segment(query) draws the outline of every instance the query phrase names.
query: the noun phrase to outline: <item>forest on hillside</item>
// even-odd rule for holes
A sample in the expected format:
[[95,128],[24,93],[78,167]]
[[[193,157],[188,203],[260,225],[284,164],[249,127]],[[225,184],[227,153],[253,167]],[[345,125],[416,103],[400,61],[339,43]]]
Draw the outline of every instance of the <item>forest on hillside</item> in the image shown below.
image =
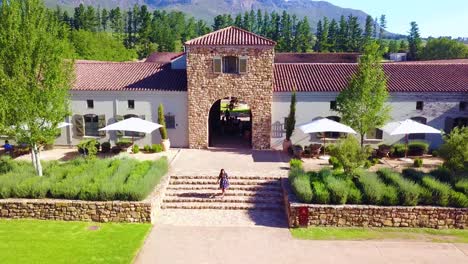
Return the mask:
[[[384,14],[378,20],[368,16],[364,25],[360,25],[357,17],[350,15],[348,17],[342,16],[339,21],[323,18],[314,26],[317,30],[313,33],[307,17],[299,18],[284,11],[282,13],[272,12],[268,13],[261,10],[247,12],[233,16],[226,14],[221,14],[215,17],[211,26],[203,20],[198,20],[181,12],[175,11],[170,12],[158,10],[150,11],[146,5],[136,5],[131,9],[123,10],[118,7],[109,10],[81,4],[71,13],[59,7],[51,11],[52,15],[62,22],[67,29],[65,35],[70,41],[70,49],[69,56],[78,59],[118,61],[125,61],[145,58],[154,51],[183,51],[183,42],[218,29],[233,25],[253,32],[271,39],[278,43],[276,48],[278,52],[361,52],[364,45],[370,40],[377,40],[384,54],[392,52],[409,52],[412,59],[423,59],[423,46],[416,23],[412,24],[408,39],[399,40],[389,39],[385,36],[386,19]],[[445,57],[468,57],[468,52],[458,47],[457,54],[444,54]],[[460,42],[453,40],[446,40],[443,44],[455,45]],[[439,57],[431,52],[431,59]]]

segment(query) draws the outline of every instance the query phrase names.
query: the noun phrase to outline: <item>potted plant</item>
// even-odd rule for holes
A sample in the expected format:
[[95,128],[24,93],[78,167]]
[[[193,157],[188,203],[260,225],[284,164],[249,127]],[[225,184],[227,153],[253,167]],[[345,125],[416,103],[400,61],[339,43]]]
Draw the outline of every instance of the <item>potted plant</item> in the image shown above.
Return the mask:
[[170,149],[170,141],[167,134],[165,119],[164,114],[164,109],[162,104],[160,104],[158,108],[158,123],[163,127],[159,128],[159,129],[161,137],[161,143],[163,147],[164,151],[166,151]]
[[284,141],[283,142],[283,152],[287,152],[290,147],[292,146],[291,137],[295,127],[296,119],[295,121],[296,101],[296,94],[294,90],[291,96],[290,109],[288,117],[286,119],[285,123],[286,137]]

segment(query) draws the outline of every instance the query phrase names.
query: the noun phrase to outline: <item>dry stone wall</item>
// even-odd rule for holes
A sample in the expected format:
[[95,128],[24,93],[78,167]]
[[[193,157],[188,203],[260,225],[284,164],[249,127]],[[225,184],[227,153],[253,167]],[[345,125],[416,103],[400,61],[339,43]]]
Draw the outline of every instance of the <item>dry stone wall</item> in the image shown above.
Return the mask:
[[420,206],[411,207],[397,206],[380,206],[358,205],[316,205],[299,203],[290,188],[287,179],[283,179],[282,183],[287,216],[290,227],[311,226],[352,227],[393,227],[434,228],[453,228],[464,229],[468,228],[468,208],[454,208],[442,207]]
[[61,200],[43,200],[21,199],[6,199],[0,201],[0,218],[9,218],[13,219],[28,218],[51,220],[80,221],[111,222],[123,222],[146,223],[151,222],[151,203],[141,202],[122,202],[118,201],[100,202],[83,201]]
[[[274,51],[273,47],[231,47],[189,46],[187,50],[188,106],[188,131],[190,148],[208,148],[208,117],[211,106],[218,100],[230,96],[237,97],[247,102],[251,108],[252,118],[252,143],[254,149],[270,149],[271,121],[271,112],[273,88],[273,73]],[[247,74],[214,74],[213,69],[213,60],[214,56],[248,56]]]

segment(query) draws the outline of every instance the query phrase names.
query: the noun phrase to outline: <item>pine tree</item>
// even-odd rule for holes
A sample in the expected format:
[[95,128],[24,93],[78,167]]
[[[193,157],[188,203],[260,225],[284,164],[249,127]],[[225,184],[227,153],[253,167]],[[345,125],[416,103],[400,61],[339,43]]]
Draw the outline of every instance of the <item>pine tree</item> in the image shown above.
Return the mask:
[[420,37],[419,29],[417,23],[413,21],[413,22],[410,23],[411,27],[408,37],[407,37],[409,49],[408,58],[410,60],[417,60],[419,59],[422,47],[422,41]]
[[102,11],[101,16],[101,26],[103,31],[107,31],[108,25],[109,15],[108,10],[104,8]]
[[372,17],[371,16],[367,16],[365,24],[364,37],[365,41],[367,42],[371,39],[373,35],[373,31],[374,25],[373,26],[374,21]]
[[235,18],[234,24],[236,27],[243,28],[243,22],[242,15],[240,14],[238,14]]
[[297,51],[303,53],[308,52],[311,48],[312,33],[311,32],[309,23],[307,17],[304,17],[304,19],[298,23],[297,34],[296,32]]
[[360,52],[362,47],[362,30],[358,22],[358,18],[355,16],[350,15],[348,18],[348,44],[347,51],[354,52]]
[[256,23],[254,32],[258,34],[264,35],[262,34],[263,20],[262,13],[260,9],[257,10],[256,19]]
[[329,41],[328,37],[329,33],[329,22],[327,17],[324,17],[323,21],[322,34],[320,39],[319,40],[320,42],[321,52],[329,52],[329,48],[330,46],[328,41]]
[[407,53],[408,51],[408,45],[406,41],[405,40],[401,40],[400,43],[398,51],[399,52]]
[[329,52],[334,52],[338,51],[338,47],[337,47],[339,31],[338,24],[335,19],[331,19],[333,20],[330,22],[328,37]]
[[385,31],[387,27],[387,24],[386,17],[383,13],[380,18],[380,32],[379,37],[380,39],[384,39]]
[[339,32],[337,38],[337,44],[338,48],[337,51],[343,52],[348,50],[349,43],[348,39],[348,23],[344,16],[343,15],[340,17],[339,28]]
[[317,22],[316,33],[316,40],[314,48],[315,53],[316,52],[320,52],[322,51],[322,47],[323,41],[322,43],[323,37],[323,29],[322,20],[320,20]]

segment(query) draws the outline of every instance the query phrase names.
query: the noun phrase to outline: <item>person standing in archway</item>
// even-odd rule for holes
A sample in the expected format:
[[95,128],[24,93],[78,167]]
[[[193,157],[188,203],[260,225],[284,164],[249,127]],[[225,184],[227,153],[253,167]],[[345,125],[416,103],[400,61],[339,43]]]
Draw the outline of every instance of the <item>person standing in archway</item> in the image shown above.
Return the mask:
[[224,198],[225,191],[229,186],[229,181],[228,174],[224,171],[226,170],[222,169],[221,170],[219,174],[217,183],[219,183],[220,188],[222,191],[222,198]]

